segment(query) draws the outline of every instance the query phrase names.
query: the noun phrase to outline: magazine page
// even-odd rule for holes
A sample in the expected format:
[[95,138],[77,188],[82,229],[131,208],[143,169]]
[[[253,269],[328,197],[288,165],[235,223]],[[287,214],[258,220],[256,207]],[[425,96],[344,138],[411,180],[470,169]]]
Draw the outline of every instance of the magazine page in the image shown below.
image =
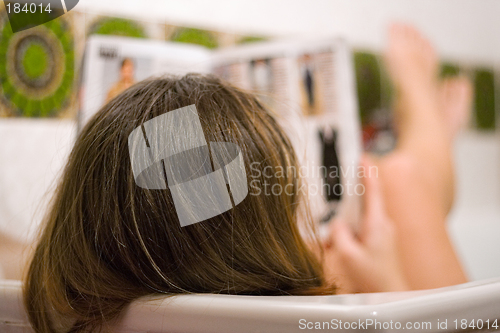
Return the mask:
[[203,47],[190,44],[157,41],[134,38],[111,36],[91,36],[87,42],[85,51],[82,82],[80,92],[80,101],[79,124],[80,128],[108,101],[133,84],[152,76],[159,76],[167,74],[176,74],[180,75],[192,72],[207,73],[210,69],[210,51]]
[[354,70],[350,51],[345,42],[339,39],[325,39],[321,40],[303,40],[262,42],[241,46],[237,46],[214,52],[212,60],[213,72],[240,87],[255,93],[273,111],[292,141],[300,161],[300,170],[296,171],[303,177],[305,184],[300,190],[309,197],[310,214],[315,221],[326,224],[335,216],[340,216],[354,226],[358,223],[360,208],[360,196],[364,191],[358,180],[358,165],[361,152],[361,136],[354,78]]
[[254,43],[213,51],[195,45],[120,37],[92,36],[86,46],[81,91],[79,121],[80,128],[108,101],[134,83],[152,76],[167,74],[184,74],[190,72],[213,73],[246,90],[253,92],[274,113],[289,137],[297,153],[300,163],[298,170],[286,170],[300,175],[304,181],[299,190],[301,195],[307,196],[311,215],[314,220],[324,224],[340,214],[349,223],[356,225],[360,209],[359,195],[363,192],[358,185],[357,170],[361,147],[361,138],[354,82],[353,68],[350,51],[341,39],[279,41]]

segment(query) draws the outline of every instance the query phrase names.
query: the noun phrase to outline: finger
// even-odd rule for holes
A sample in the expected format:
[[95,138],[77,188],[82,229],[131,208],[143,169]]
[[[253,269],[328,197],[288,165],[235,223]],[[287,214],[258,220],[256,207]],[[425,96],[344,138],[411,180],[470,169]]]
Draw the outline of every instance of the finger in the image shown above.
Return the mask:
[[366,219],[378,218],[385,216],[385,212],[381,186],[380,182],[378,178],[378,169],[372,158],[365,154],[361,158],[361,167],[363,168],[365,177],[364,182],[365,191],[363,201],[364,199],[364,210]]
[[340,220],[336,220],[332,228],[332,236],[334,247],[338,252],[343,260],[347,263],[351,264],[358,261],[363,255],[363,250],[362,246],[359,241],[355,236],[348,224]]
[[335,222],[333,221],[332,221],[327,224],[329,225],[321,225],[318,227],[319,239],[321,244],[324,249],[329,249],[333,247],[332,232],[332,227],[331,225]]
[[320,225],[318,229],[321,243],[322,245],[325,249],[329,249],[333,247],[334,245],[334,239],[333,235],[335,234],[335,229],[337,224],[341,222],[340,218],[336,217],[329,222],[330,223]]

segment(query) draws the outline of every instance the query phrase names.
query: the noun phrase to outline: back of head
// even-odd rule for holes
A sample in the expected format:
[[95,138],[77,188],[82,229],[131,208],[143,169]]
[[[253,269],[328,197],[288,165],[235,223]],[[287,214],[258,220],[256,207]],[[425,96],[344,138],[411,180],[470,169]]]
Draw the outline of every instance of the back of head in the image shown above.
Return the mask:
[[[46,219],[43,231],[30,266],[25,286],[25,302],[33,328],[39,332],[70,331],[93,331],[117,316],[126,305],[139,297],[151,294],[212,293],[271,295],[319,293],[324,285],[320,262],[300,235],[297,224],[299,179],[295,173],[273,174],[262,170],[296,167],[296,158],[288,140],[269,112],[251,95],[211,76],[188,75],[180,78],[170,77],[144,81],[133,86],[104,106],[80,133],[70,156]],[[257,183],[287,189],[276,195],[252,189],[245,199],[232,209],[201,222],[181,227],[170,189],[153,190],[137,187],[132,170],[128,144],[129,133],[149,120],[163,114],[192,104],[196,106],[206,142],[232,142],[240,148],[246,170]]]

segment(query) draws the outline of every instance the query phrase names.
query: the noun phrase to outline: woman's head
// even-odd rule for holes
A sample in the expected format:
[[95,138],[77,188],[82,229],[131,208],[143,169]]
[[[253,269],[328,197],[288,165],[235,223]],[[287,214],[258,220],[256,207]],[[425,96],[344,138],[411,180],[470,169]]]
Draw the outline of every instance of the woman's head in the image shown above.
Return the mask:
[[[290,143],[268,111],[252,96],[212,76],[188,75],[181,78],[173,77],[144,81],[133,86],[104,106],[82,130],[75,144],[46,218],[44,229],[29,270],[25,291],[25,301],[33,327],[39,331],[52,331],[60,322],[76,331],[97,328],[106,320],[114,318],[128,303],[141,296],[156,293],[213,293],[271,295],[316,293],[324,287],[321,265],[299,233],[297,219],[299,199],[297,190],[277,195],[251,191],[244,200],[232,209],[202,222],[181,228],[170,190],[150,190],[136,186],[129,156],[128,137],[133,130],[153,118],[170,111],[195,104],[207,142],[232,142],[240,148],[246,170],[282,167],[295,167],[297,162]],[[297,189],[299,182],[293,173],[270,177],[261,172],[256,179],[268,184]]]

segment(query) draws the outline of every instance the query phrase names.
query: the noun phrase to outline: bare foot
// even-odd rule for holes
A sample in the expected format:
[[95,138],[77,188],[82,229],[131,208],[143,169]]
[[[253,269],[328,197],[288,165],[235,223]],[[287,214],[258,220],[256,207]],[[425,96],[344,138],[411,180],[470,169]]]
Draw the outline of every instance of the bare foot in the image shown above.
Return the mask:
[[379,173],[382,180],[387,211],[389,215],[395,223],[399,240],[399,247],[405,267],[406,274],[412,288],[419,289],[433,288],[465,282],[465,277],[446,230],[446,217],[453,203],[454,189],[454,170],[452,154],[452,134],[462,121],[463,103],[456,95],[465,100],[468,94],[456,91],[463,88],[463,83],[448,83],[441,85],[438,80],[438,62],[437,57],[430,43],[413,28],[402,24],[396,24],[391,27],[389,34],[389,44],[386,56],[387,68],[397,90],[396,111],[398,142],[395,150],[378,161]]
[[[426,39],[413,27],[403,24],[393,24],[389,30],[389,42],[385,56],[386,63],[390,77],[393,82],[397,92],[395,120],[398,133],[398,146],[405,149],[424,155],[432,154],[435,159],[441,158],[444,151],[448,149],[449,141],[448,131],[440,108],[438,90],[439,84],[438,80],[439,64],[437,56],[430,42]],[[436,149],[426,149],[434,145]]]
[[454,77],[445,79],[440,83],[439,92],[438,92],[443,113],[445,118],[445,122],[447,123],[451,139],[453,140],[460,130],[464,128],[469,121],[473,91],[472,85],[469,79],[463,75],[459,77]]
[[423,89],[432,89],[436,86],[438,75],[438,58],[430,42],[426,39],[414,28],[408,25],[398,23],[391,26],[389,30],[389,44],[385,56],[391,78],[397,89],[405,93]]
[[[459,101],[455,95],[459,95],[458,90],[463,88],[464,82],[448,81],[442,85],[438,80],[439,64],[437,56],[429,41],[424,38],[415,28],[402,24],[395,24],[390,27],[389,34],[389,44],[386,54],[387,68],[397,90],[395,119],[398,133],[398,140],[397,147],[393,154],[398,159],[402,156],[413,165],[412,169],[419,171],[416,177],[420,178],[419,185],[429,197],[435,197],[436,202],[442,203],[440,207],[446,214],[452,206],[454,194],[454,171],[452,153],[452,140],[457,127],[461,122],[462,116],[457,115],[464,112],[463,101]],[[463,93],[464,101],[467,94]],[[447,114],[454,114],[453,117]]]

